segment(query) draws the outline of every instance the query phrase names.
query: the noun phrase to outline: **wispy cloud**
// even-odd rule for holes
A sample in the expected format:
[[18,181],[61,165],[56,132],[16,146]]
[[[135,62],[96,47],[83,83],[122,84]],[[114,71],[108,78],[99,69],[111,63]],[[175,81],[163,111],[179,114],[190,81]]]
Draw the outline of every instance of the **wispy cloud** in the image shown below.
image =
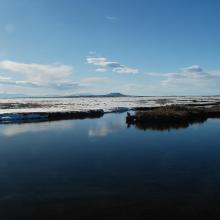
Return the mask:
[[12,78],[8,77],[1,77],[0,75],[0,84],[7,85],[21,86],[24,87],[39,87],[38,84],[33,83],[33,82],[24,81],[20,80],[13,80]]
[[106,16],[106,19],[112,21],[120,20],[117,18],[119,17],[112,16]]
[[106,72],[108,70],[104,68],[98,68],[97,67],[96,72]]
[[172,73],[173,72],[168,73],[152,72],[146,73],[147,76],[154,77],[158,77],[162,78],[161,81],[161,85],[168,87],[175,87],[180,89],[182,88],[187,89],[187,88],[191,89],[204,88],[212,88],[219,85],[220,81],[220,71],[216,71],[215,73],[212,73],[212,71],[205,71],[198,65],[195,65],[184,68],[182,68],[180,72]]
[[119,63],[120,62],[111,61],[104,57],[87,57],[87,63],[99,67],[95,70],[99,72],[104,72],[108,70],[111,70],[113,72],[125,74],[135,74],[139,72],[138,69],[134,68],[128,67]]
[[123,123],[120,121],[119,121],[115,123],[98,123],[96,126],[89,129],[88,136],[92,138],[97,137],[103,137],[107,136],[112,133],[121,129],[124,127],[124,123]]
[[26,77],[31,79],[33,81],[41,83],[56,81],[68,76],[72,74],[73,70],[72,66],[56,64],[49,65],[30,63],[32,64],[25,63],[21,63],[13,61],[7,60],[2,60],[4,61],[0,61],[0,69],[5,70],[11,71],[12,72],[21,74],[26,75]]
[[134,74],[138,73],[138,69],[136,69],[124,66],[121,65],[121,66],[113,68],[112,71],[117,73],[128,74]]
[[0,82],[6,82],[11,80],[11,78],[9,77],[0,76]]
[[[73,67],[68,65],[58,64],[53,64],[49,65],[32,63],[30,64],[26,63],[22,63],[8,60],[0,61],[0,69],[7,72],[10,77],[0,76],[0,84],[7,85],[17,86],[21,87],[42,88],[49,88],[57,90],[66,90],[77,89],[81,87],[80,83],[76,82],[71,79],[73,74]],[[17,80],[17,78],[22,78],[22,80]]]

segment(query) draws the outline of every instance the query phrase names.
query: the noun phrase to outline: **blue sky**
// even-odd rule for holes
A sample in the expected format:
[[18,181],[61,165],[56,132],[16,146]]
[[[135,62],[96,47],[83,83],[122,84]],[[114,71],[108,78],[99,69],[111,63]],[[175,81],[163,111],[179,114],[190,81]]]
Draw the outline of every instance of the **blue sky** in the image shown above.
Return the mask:
[[213,95],[220,94],[220,67],[219,63],[220,51],[220,1],[214,0],[99,0],[0,0],[0,94],[52,95],[91,94],[101,94],[111,92],[120,92],[135,95]]

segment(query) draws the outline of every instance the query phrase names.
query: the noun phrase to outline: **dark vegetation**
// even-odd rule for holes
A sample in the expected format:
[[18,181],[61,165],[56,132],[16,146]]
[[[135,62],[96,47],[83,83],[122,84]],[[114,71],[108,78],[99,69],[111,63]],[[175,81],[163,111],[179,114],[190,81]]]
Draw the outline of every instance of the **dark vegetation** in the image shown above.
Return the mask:
[[165,130],[173,128],[176,129],[181,128],[185,128],[194,123],[201,123],[205,122],[209,118],[220,118],[220,106],[213,106],[208,108],[200,107],[181,106],[177,105],[169,105],[171,106],[166,106],[155,108],[151,108],[147,110],[138,111],[132,116],[128,115],[126,119],[128,126],[134,124],[138,128],[146,130],[146,129],[159,130]]
[[76,112],[78,111],[72,112],[56,112],[44,113],[48,115],[48,119],[49,121],[58,120],[74,119],[78,119],[93,118],[98,118],[103,116],[104,115],[104,111],[102,110],[88,110],[90,111],[80,112]]
[[62,120],[75,119],[98,118],[103,116],[104,115],[104,111],[102,110],[91,110],[87,111],[81,112],[76,111],[64,112],[45,112],[25,113],[20,113],[4,114],[4,116],[2,117],[0,117],[0,123],[24,123],[33,122],[52,121]]

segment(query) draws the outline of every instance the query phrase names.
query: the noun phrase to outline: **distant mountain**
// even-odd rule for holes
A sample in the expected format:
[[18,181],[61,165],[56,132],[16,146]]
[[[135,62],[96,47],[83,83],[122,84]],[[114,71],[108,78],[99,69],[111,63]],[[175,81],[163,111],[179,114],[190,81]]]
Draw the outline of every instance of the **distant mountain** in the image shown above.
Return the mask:
[[128,96],[120,93],[110,93],[103,96],[108,97],[123,97]]
[[79,94],[67,96],[64,97],[124,97],[128,96],[121,93],[109,93],[107,94],[101,95],[87,94]]

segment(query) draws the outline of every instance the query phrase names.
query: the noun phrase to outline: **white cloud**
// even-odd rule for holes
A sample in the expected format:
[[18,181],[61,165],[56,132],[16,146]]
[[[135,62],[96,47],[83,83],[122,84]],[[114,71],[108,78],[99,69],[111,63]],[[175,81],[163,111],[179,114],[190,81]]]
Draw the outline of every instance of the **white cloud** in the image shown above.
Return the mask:
[[134,74],[139,72],[138,69],[133,68],[122,65],[120,63],[113,61],[111,61],[104,57],[87,57],[87,63],[90,64],[100,67],[95,70],[99,72],[104,72],[108,70],[106,69],[110,69],[113,72],[124,74]]
[[192,78],[204,78],[208,77],[208,79],[211,75],[203,71],[203,69],[197,65],[194,65],[189,67],[183,68],[183,74],[181,74],[185,77]]
[[119,19],[118,18],[114,16],[106,16],[106,19],[111,21],[115,21]]
[[[49,65],[30,63],[32,64],[22,63],[8,60],[0,61],[0,70],[7,71],[10,76],[14,76],[15,73],[17,77],[11,78],[13,77],[6,77],[0,76],[0,83],[3,84],[20,86],[27,87],[45,87],[52,88],[58,90],[64,90],[78,88],[80,84],[71,80],[71,76],[73,75],[73,67],[68,65],[56,64]],[[22,78],[22,80],[17,80],[17,78]]]
[[167,73],[153,72],[148,72],[144,74],[147,76],[151,76],[155,77],[153,76],[158,77],[166,77],[174,75],[176,75],[176,73]]
[[126,67],[127,66],[121,66],[119,67],[113,68],[112,72],[113,71],[114,72],[126,74],[134,74],[138,73],[138,69]]
[[32,63],[33,64],[15,62],[15,61],[6,60],[2,60],[0,63],[0,70],[2,71],[0,74],[0,84],[1,90],[7,91],[5,93],[20,94],[24,94],[32,96],[57,95],[66,95],[85,92],[89,89],[91,89],[91,85],[87,84],[80,83],[73,80],[73,67],[68,65],[56,64],[52,64],[48,65]]
[[147,76],[166,78],[161,80],[161,85],[166,87],[169,88],[174,87],[177,89],[187,89],[194,90],[192,91],[198,90],[202,92],[202,89],[213,89],[214,87],[218,87],[220,82],[220,71],[216,72],[214,74],[210,71],[205,72],[199,65],[195,65],[181,69],[181,71],[176,73],[158,73],[156,72],[146,73]]
[[31,63],[33,64],[21,63],[8,60],[2,60],[4,61],[0,61],[0,69],[4,70],[8,70],[8,71],[21,74],[26,76],[27,78],[39,83],[45,83],[62,79],[72,74],[73,70],[72,66],[55,64],[51,65],[37,64]]
[[110,61],[106,58],[102,57],[88,57],[87,59],[87,63],[90,64],[91,64],[102,67],[103,68],[108,68],[106,67],[112,68],[121,66],[120,65],[118,62],[114,62]]
[[6,77],[0,76],[0,82],[6,82],[11,80],[11,78],[10,77]]
[[97,67],[96,72],[106,72],[108,70],[104,68],[98,68]]

